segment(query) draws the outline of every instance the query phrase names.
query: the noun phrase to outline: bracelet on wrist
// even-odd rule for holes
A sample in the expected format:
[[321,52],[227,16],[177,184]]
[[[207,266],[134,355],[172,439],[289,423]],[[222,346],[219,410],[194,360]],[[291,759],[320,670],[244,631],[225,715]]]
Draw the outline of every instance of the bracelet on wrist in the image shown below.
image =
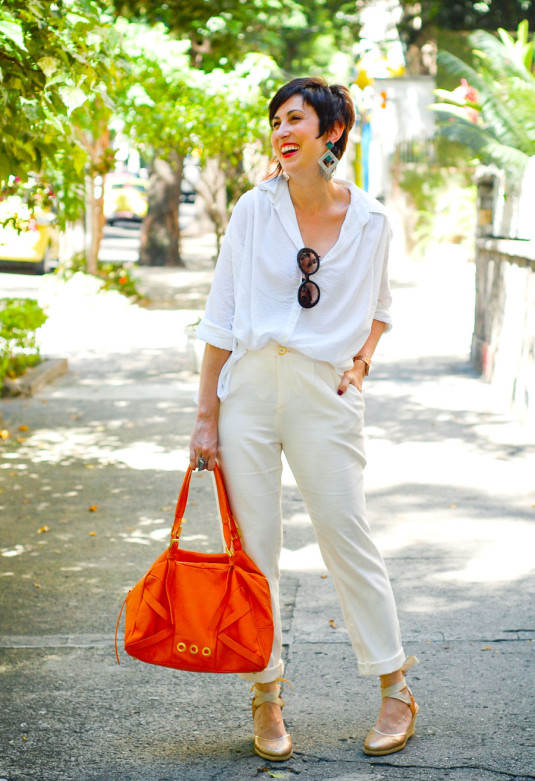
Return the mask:
[[371,363],[371,358],[368,356],[363,354],[359,354],[353,358],[353,362],[357,361],[358,360],[362,361],[365,365],[365,370],[364,375],[368,377],[370,369]]

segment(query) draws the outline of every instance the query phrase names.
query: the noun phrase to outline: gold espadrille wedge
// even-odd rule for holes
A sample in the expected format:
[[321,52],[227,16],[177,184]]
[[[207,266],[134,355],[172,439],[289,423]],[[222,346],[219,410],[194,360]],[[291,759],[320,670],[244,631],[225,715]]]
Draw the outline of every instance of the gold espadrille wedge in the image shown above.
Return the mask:
[[[415,733],[415,723],[419,708],[404,678],[400,681],[388,687],[381,687],[381,694],[383,699],[388,697],[402,701],[410,708],[412,716],[410,724],[405,732],[397,733],[384,733],[375,727],[370,730],[364,742],[364,751],[367,755],[376,756],[384,756],[402,750],[406,745],[410,737]],[[415,657],[410,657],[402,668],[403,673],[419,661]],[[402,691],[406,686],[408,690],[408,695]]]
[[[255,734],[254,739],[254,750],[257,755],[264,759],[272,761],[284,761],[290,758],[293,752],[293,744],[291,736],[286,733],[279,738],[273,739],[264,738]],[[262,691],[255,685],[251,688],[256,690],[252,702],[252,706],[253,720],[256,710],[265,703],[270,702],[282,707],[286,702],[280,697],[281,685],[270,691]]]

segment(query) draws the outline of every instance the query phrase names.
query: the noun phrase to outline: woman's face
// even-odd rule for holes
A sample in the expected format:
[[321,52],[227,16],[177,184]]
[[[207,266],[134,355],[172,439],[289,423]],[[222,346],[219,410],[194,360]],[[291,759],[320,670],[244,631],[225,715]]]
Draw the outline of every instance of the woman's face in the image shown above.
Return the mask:
[[317,160],[326,150],[326,138],[318,137],[319,131],[319,119],[313,107],[304,101],[301,95],[295,95],[290,98],[278,108],[272,120],[272,131],[271,140],[274,153],[282,168],[289,175],[313,166],[314,170],[318,169]]

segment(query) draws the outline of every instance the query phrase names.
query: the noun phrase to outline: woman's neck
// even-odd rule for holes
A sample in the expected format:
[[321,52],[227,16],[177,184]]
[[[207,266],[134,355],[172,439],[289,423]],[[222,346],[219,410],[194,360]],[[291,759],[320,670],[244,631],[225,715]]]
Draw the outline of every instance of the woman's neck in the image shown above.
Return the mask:
[[336,200],[338,187],[333,181],[326,181],[316,175],[306,179],[291,177],[288,182],[289,190],[293,205],[296,210],[305,210],[309,212],[321,211],[325,209],[327,204]]

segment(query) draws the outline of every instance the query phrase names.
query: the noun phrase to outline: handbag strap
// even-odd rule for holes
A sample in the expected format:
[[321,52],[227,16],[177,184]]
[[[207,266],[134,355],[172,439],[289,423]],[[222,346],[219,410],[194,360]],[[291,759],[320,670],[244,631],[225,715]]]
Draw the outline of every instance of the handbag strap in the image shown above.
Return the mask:
[[[223,528],[223,532],[226,546],[226,551],[229,556],[242,549],[239,529],[232,514],[221,471],[219,465],[216,463],[214,471],[218,501]],[[178,546],[181,531],[181,527],[188,499],[190,482],[193,471],[189,465],[178,497],[175,513],[175,518],[171,533],[171,539],[170,548],[175,542]]]

